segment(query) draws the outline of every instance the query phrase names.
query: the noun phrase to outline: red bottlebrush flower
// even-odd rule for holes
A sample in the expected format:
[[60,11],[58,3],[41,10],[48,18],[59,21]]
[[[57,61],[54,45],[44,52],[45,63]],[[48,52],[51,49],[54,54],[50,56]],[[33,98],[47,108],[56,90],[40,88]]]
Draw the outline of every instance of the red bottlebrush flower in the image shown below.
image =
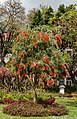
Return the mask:
[[24,36],[28,37],[29,35],[25,30],[23,33]]
[[54,85],[54,80],[49,79],[47,80],[47,84],[50,88],[51,87]]
[[44,87],[44,83],[42,84],[41,84],[40,88],[43,89],[44,89],[45,85]]
[[37,62],[32,62],[31,65],[33,68],[38,68],[38,64],[35,63]]
[[56,35],[55,37],[57,40],[57,44],[60,45],[61,45],[62,41],[61,36],[60,34]]
[[61,35],[59,34],[58,34],[54,37],[57,39],[61,39]]
[[49,64],[49,59],[47,57],[43,56],[42,59],[42,60],[48,64]]
[[38,38],[41,38],[42,37],[42,33],[38,33]]
[[52,70],[50,73],[51,77],[53,74]]
[[60,66],[62,69],[66,69],[65,65],[60,64]]
[[24,69],[26,69],[26,65],[24,65]]
[[24,56],[22,54],[21,59],[24,59]]
[[19,55],[22,55],[24,53],[21,51],[19,51]]
[[57,54],[56,55],[56,51],[55,50],[53,54],[54,56],[55,58]]
[[56,67],[52,66],[52,70],[53,69]]
[[57,42],[58,45],[61,45],[62,41],[61,39],[58,39]]
[[51,81],[49,78],[47,81],[47,82],[48,87]]
[[53,78],[56,77],[56,72],[50,72],[50,74]]
[[48,41],[49,39],[49,35],[44,33],[43,36],[43,41]]
[[27,32],[25,35],[27,38],[29,36]]
[[35,41],[33,44],[34,48],[36,48],[37,44]]
[[22,72],[23,66],[20,64],[18,68],[18,71],[21,72]]
[[23,33],[24,32],[20,31],[20,34],[23,35]]
[[43,73],[42,76],[42,78],[46,78],[47,74],[45,73]]
[[49,65],[45,65],[44,67],[43,65],[43,70],[49,70],[50,69]]
[[69,72],[67,70],[66,72],[66,76],[69,76]]
[[49,70],[50,69],[49,65],[45,65],[45,70]]

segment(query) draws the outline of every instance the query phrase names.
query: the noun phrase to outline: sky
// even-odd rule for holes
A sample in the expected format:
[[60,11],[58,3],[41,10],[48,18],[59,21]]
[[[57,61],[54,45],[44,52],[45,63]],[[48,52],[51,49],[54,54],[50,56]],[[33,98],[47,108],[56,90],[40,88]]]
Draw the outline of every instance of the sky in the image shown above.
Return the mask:
[[[44,5],[46,5],[47,7],[47,5],[52,7],[54,10],[54,11],[57,10],[60,4],[65,4],[63,5],[67,6],[71,4],[77,4],[77,0],[20,0],[22,4],[26,9],[26,13],[27,12],[33,8],[37,8],[41,5],[39,4]],[[0,0],[0,3],[3,3],[8,0]]]

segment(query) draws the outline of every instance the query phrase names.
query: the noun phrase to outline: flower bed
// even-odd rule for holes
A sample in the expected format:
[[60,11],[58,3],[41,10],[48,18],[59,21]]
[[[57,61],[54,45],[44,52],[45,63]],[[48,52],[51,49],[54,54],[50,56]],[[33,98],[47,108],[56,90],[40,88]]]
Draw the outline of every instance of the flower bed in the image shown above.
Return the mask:
[[65,107],[59,104],[55,103],[52,103],[55,101],[51,101],[55,99],[50,100],[52,99],[50,99],[46,100],[40,100],[36,103],[32,103],[34,102],[30,100],[26,100],[14,101],[13,103],[12,99],[10,102],[8,99],[8,103],[12,103],[8,105],[3,109],[3,111],[4,113],[16,116],[23,116],[27,117],[30,116],[28,117],[33,116],[49,116],[53,115],[57,116],[64,115],[68,114],[68,112],[65,108]]

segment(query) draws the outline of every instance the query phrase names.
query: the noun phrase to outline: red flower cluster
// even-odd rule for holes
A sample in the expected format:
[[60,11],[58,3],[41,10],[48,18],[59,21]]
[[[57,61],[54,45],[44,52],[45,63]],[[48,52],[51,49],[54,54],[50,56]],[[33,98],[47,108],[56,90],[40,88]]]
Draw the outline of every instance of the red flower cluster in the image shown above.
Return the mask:
[[5,67],[0,67],[0,79],[2,79],[4,77],[11,78],[12,77],[12,73],[10,69]]
[[42,59],[45,63],[49,64],[49,61],[48,57],[43,56]]
[[38,38],[42,38],[43,41],[48,41],[49,39],[49,34],[47,34],[43,32],[44,33],[38,33]]
[[54,37],[57,39],[57,44],[60,46],[62,43],[61,35],[59,34]]
[[23,37],[24,36],[28,37],[29,35],[26,31],[22,32],[21,30],[20,33]]
[[47,85],[48,87],[52,87],[54,84],[54,80],[48,79],[47,81]]

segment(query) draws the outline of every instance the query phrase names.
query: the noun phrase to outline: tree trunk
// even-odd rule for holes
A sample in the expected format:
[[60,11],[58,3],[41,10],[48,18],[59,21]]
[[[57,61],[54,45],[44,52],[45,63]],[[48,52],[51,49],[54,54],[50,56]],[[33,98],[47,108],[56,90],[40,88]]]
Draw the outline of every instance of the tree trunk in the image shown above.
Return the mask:
[[34,76],[32,81],[32,79],[28,77],[28,79],[32,86],[34,99],[33,100],[34,103],[37,103],[37,95],[34,83]]
[[4,65],[4,61],[3,48],[3,41],[2,34],[0,34],[0,61],[1,65]]
[[33,100],[34,103],[37,103],[37,94],[34,86],[32,86],[33,90],[34,99]]

